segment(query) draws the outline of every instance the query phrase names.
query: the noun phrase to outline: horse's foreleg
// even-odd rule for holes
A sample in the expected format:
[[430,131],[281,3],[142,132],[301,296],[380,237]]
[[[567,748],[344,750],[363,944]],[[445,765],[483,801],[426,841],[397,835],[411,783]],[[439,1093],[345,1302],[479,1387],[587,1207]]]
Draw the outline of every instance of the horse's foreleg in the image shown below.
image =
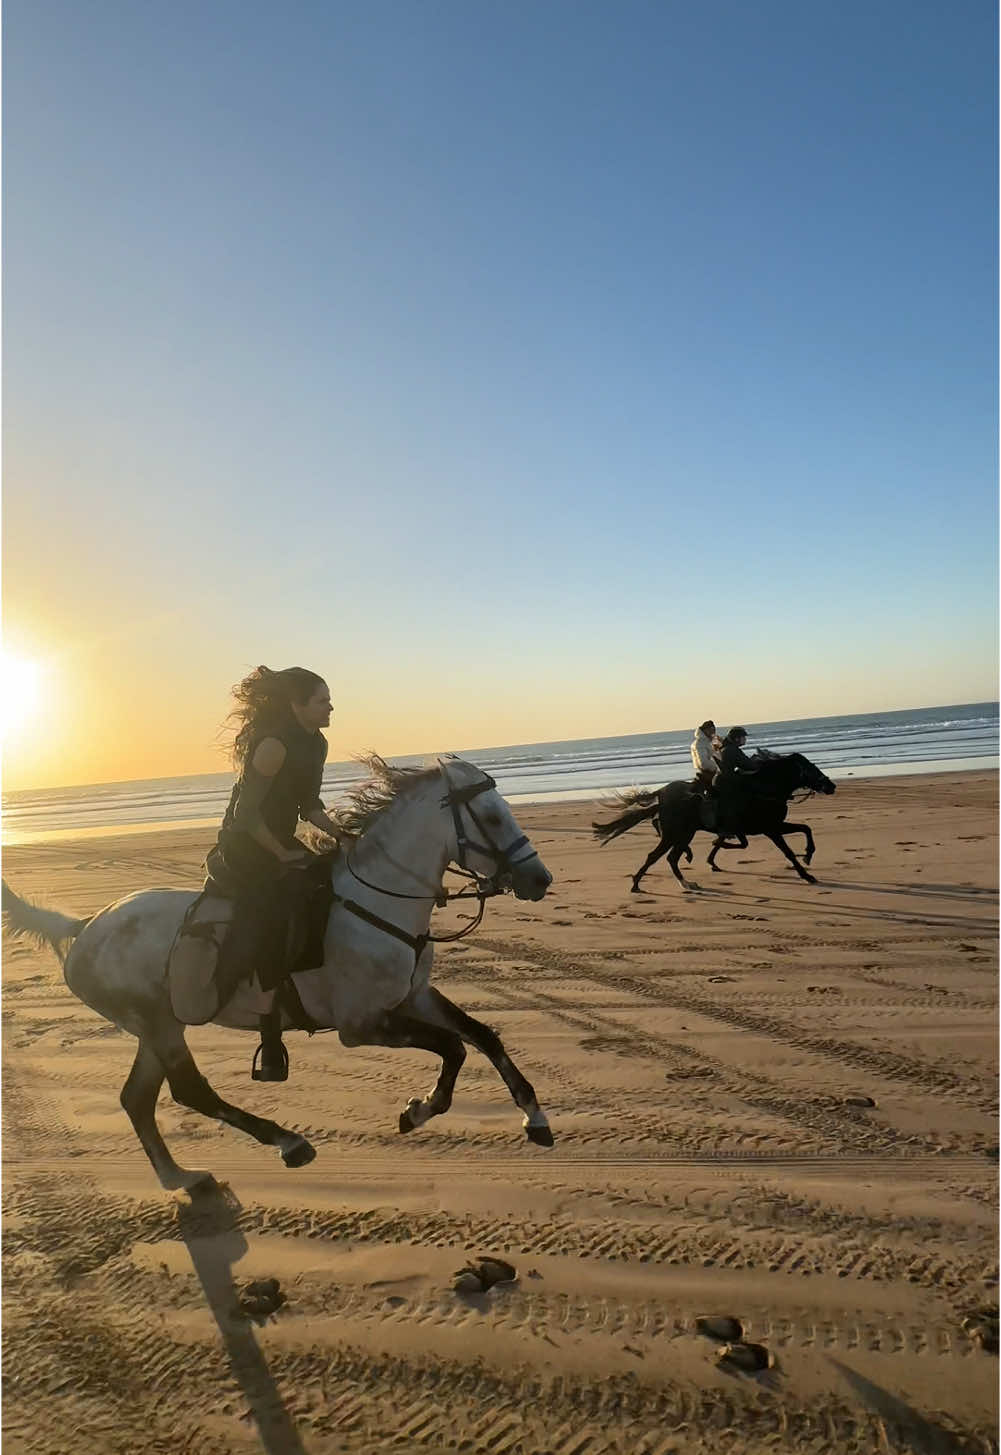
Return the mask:
[[811,883],[817,883],[816,879],[800,863],[797,857],[785,841],[780,830],[766,832],[765,836],[778,847],[801,878]]
[[533,1087],[510,1058],[496,1032],[467,1014],[433,987],[427,986],[406,1004],[408,1013],[451,1032],[481,1051],[494,1066],[507,1086],[515,1103],[524,1113],[523,1126],[529,1140],[547,1148],[555,1143],[547,1119],[539,1106]]
[[640,881],[652,865],[660,859],[668,850],[668,843],[662,838],[656,847],[648,856],[641,868],[634,874],[631,892],[638,893]]
[[279,1150],[283,1161],[289,1167],[304,1166],[315,1158],[315,1150],[307,1140],[298,1134],[222,1100],[198,1070],[184,1039],[183,1026],[178,1025],[157,1037],[153,1043],[169,1084],[172,1095],[176,1101],[204,1115],[228,1123],[264,1144],[274,1146]]
[[806,849],[802,860],[806,865],[810,864],[815,852],[815,844],[810,826],[804,823],[796,823],[784,822],[781,826],[781,833],[786,836],[791,832],[800,832],[804,834],[806,841]]
[[691,853],[686,844],[676,843],[671,848],[667,855],[667,863],[678,882],[686,889],[693,887],[683,876],[679,867],[679,862],[683,853],[687,855],[687,861],[691,862]]
[[188,1171],[175,1162],[165,1144],[155,1119],[156,1102],[165,1077],[164,1069],[158,1057],[144,1041],[140,1040],[134,1063],[120,1094],[121,1104],[126,1112],[162,1186],[166,1189],[190,1188],[212,1175],[206,1172]]
[[427,1050],[441,1056],[442,1065],[435,1087],[425,1099],[411,1098],[399,1118],[399,1132],[407,1133],[421,1126],[431,1118],[449,1111],[456,1080],[466,1057],[466,1052],[461,1038],[458,1034],[417,1018],[401,1007],[388,1013],[383,1025],[368,1043]]

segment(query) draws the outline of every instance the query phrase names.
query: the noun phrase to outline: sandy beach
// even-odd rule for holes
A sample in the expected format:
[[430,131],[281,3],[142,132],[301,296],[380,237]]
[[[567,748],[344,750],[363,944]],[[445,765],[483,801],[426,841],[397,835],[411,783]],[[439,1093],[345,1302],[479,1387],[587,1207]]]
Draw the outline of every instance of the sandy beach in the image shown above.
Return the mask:
[[[402,1106],[431,1086],[438,1064],[422,1052],[342,1048],[335,1035],[288,1036],[293,1072],[286,1086],[250,1082],[251,1037],[203,1026],[188,1035],[199,1066],[222,1095],[306,1133],[319,1151],[310,1167],[287,1171],[273,1152],[161,1098],[159,1124],[177,1158],[218,1178],[195,1196],[161,1191],[117,1099],[135,1044],[69,995],[51,952],[5,945],[3,1070],[4,1438],[8,1455],[114,1455],[460,1451],[496,1455],[632,1455],[996,1450],[998,1361],[972,1311],[997,1304],[997,773],[968,773],[848,782],[797,810],[817,836],[816,886],[800,882],[766,840],[707,869],[708,836],[698,836],[689,894],[658,864],[635,896],[628,878],[655,842],[648,824],[601,849],[588,832],[596,804],[520,807],[518,817],[556,877],[544,902],[494,901],[473,937],[439,951],[435,981],[466,1010],[495,1026],[534,1085],[557,1138],[551,1152],[525,1143],[518,1114],[489,1064],[471,1052],[450,1113],[405,1139],[395,1130]],[[139,887],[196,884],[211,832],[203,828],[35,844],[6,850],[3,874],[20,894],[82,916]],[[453,1272],[483,1253],[510,1260],[518,1279],[481,1295],[454,1292]],[[746,1370],[696,1325],[702,1316],[739,1319],[743,1344],[763,1346],[768,1367]],[[273,1314],[244,1306],[248,1283],[277,1278],[284,1300]]]

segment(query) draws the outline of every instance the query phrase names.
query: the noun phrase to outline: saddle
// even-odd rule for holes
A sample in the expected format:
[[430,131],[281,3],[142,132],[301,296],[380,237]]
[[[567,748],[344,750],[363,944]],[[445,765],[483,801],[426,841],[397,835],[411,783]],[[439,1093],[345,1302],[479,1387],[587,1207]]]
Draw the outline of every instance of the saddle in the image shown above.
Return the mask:
[[292,869],[271,885],[273,891],[224,897],[211,880],[189,909],[175,938],[167,963],[167,980],[173,1013],[186,1025],[199,1025],[212,1020],[242,984],[256,978],[263,990],[272,990],[294,974],[319,967],[324,961],[324,936],[334,896],[330,875],[334,853],[316,856],[305,868]]

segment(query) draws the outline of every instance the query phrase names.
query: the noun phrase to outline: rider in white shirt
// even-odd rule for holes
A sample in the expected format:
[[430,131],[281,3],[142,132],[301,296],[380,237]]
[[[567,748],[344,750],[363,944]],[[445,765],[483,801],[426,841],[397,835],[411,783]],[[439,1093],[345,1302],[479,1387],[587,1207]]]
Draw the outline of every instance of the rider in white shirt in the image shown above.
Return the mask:
[[691,754],[696,780],[704,788],[711,787],[719,767],[719,762],[714,752],[713,740],[716,730],[713,720],[706,720],[696,729],[691,746]]

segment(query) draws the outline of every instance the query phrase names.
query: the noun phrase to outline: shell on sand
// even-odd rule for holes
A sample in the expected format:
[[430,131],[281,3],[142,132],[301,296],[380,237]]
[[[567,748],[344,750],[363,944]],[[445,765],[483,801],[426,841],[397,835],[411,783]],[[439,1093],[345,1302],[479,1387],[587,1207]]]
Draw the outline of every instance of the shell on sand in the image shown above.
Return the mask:
[[875,1108],[878,1104],[874,1098],[865,1094],[858,1093],[844,1097],[844,1104],[850,1106],[871,1108]]

